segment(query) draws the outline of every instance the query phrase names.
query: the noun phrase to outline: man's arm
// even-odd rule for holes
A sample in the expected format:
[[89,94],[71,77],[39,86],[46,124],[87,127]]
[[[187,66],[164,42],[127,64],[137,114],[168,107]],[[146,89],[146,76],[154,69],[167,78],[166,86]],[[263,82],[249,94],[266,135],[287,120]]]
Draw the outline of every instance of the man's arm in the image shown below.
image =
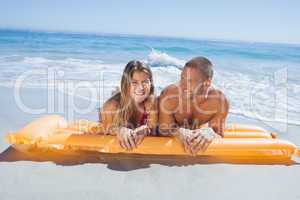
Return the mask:
[[224,136],[225,124],[226,120],[229,110],[229,103],[224,94],[220,91],[215,90],[210,94],[208,98],[205,102],[200,105],[198,105],[197,109],[199,109],[201,113],[205,115],[205,114],[212,115],[211,119],[208,122],[209,127],[210,127],[219,135],[223,137]]
[[161,94],[159,98],[159,133],[164,136],[174,135],[177,132],[175,119],[174,114],[174,112],[176,105],[174,107],[174,99],[175,101],[177,100],[173,98],[176,98],[174,94],[173,95],[167,87]]
[[224,136],[225,126],[226,119],[229,111],[229,103],[225,96],[222,94],[219,101],[220,103],[220,105],[217,114],[209,121],[208,126],[212,128],[216,133],[223,137]]
[[190,147],[189,149],[188,138],[192,135],[192,131],[188,129],[180,128],[176,122],[174,114],[174,112],[176,109],[177,104],[176,102],[177,98],[176,93],[171,92],[166,89],[168,91],[163,91],[159,99],[159,124],[160,122],[159,130],[161,135],[166,136],[174,136],[180,140],[182,144],[185,151],[186,152],[192,154]]

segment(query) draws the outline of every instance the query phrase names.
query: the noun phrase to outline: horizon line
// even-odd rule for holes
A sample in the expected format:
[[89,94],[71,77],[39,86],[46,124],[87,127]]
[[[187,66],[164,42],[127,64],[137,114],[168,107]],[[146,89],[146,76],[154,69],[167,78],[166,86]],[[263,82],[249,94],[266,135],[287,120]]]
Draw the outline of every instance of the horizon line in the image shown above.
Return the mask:
[[300,46],[300,43],[281,42],[267,41],[257,41],[253,40],[253,41],[248,40],[236,39],[212,38],[202,37],[194,37],[182,36],[160,35],[142,34],[136,33],[138,34],[132,33],[116,33],[100,31],[84,31],[62,30],[54,30],[46,29],[30,28],[8,27],[0,27],[0,31],[11,31],[30,32],[51,33],[71,34],[88,35],[103,36],[108,35],[118,36],[145,37],[162,38],[175,39],[190,40],[201,41],[206,40],[206,41],[227,42],[232,42],[249,43],[266,44],[283,45],[287,45]]

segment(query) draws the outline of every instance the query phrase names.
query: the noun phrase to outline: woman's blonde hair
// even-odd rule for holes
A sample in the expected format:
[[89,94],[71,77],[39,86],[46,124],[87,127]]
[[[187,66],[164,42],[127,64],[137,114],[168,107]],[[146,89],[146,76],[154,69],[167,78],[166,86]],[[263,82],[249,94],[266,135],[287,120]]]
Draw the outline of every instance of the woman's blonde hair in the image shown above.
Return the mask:
[[128,63],[125,68],[123,72],[123,73],[120,86],[120,92],[116,93],[115,95],[111,97],[111,100],[115,100],[119,103],[119,107],[113,121],[114,125],[118,127],[123,126],[128,127],[135,126],[136,124],[133,119],[133,115],[136,110],[135,102],[133,100],[130,96],[130,88],[131,80],[133,76],[134,72],[143,72],[149,75],[150,83],[151,84],[150,88],[150,92],[149,96],[153,95],[154,92],[153,77],[151,69],[144,63],[140,61],[133,60]]

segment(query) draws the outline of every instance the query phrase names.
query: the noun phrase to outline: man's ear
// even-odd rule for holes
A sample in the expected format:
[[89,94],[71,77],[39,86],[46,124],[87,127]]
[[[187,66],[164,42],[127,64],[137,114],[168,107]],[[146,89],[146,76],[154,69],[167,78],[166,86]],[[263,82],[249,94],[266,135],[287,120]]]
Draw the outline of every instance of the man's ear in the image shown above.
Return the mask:
[[212,83],[212,80],[210,79],[208,79],[204,81],[203,85],[206,87],[210,87]]

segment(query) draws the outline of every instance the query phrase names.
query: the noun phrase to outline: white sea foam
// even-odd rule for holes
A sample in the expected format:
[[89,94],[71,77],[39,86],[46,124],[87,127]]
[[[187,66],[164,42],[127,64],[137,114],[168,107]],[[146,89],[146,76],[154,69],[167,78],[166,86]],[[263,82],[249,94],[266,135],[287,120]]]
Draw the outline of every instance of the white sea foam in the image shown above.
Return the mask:
[[167,53],[156,51],[158,50],[152,49],[150,53],[147,58],[146,62],[151,66],[155,67],[160,66],[172,66],[176,67],[180,69],[184,66],[185,61],[183,60],[178,59],[167,54]]
[[[96,101],[102,103],[110,96],[115,87],[119,85],[122,71],[126,63],[106,63],[100,60],[94,60],[73,58],[55,59],[40,57],[25,57],[22,59],[19,58],[15,59],[1,59],[0,62],[1,71],[0,76],[0,85],[8,87],[13,87],[20,76],[23,72],[32,70],[34,73],[27,77],[21,87],[42,88],[56,88],[61,92],[76,96],[91,101]],[[278,84],[268,78],[258,80],[255,75],[229,70],[224,67],[215,68],[214,84],[223,91],[230,101],[231,108],[229,112],[266,121],[300,124],[300,85],[288,82],[286,85]],[[166,86],[179,80],[181,69],[185,62],[166,53],[157,51],[153,49],[144,60],[152,67],[157,95]],[[55,80],[49,80],[49,70],[55,73]],[[284,96],[284,88],[288,93]],[[98,94],[93,96],[89,94]],[[68,85],[67,91],[65,86]]]

